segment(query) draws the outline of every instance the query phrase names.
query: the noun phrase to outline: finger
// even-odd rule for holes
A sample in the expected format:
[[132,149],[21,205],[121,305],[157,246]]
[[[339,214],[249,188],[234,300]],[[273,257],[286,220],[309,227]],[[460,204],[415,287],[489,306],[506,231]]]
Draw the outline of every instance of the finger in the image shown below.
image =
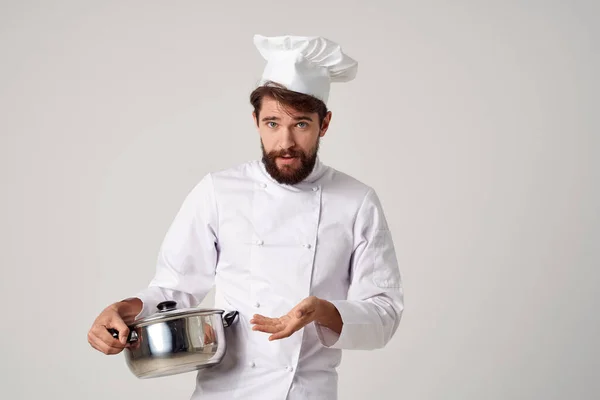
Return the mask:
[[141,341],[138,337],[138,340],[135,340],[131,342],[128,342],[128,343],[125,347],[133,350],[139,348],[141,344]]
[[205,344],[212,343],[214,343],[215,339],[215,335],[213,330],[212,328],[208,328],[205,333]]
[[280,339],[291,336],[292,334],[307,325],[308,324],[301,322],[303,321],[299,321],[297,322],[288,324],[284,329],[278,332],[274,332],[274,334],[270,336],[269,340],[275,340]]
[[275,321],[279,319],[280,318],[273,318],[264,316],[259,314],[255,314],[253,317],[254,320],[261,321]]
[[285,327],[282,325],[254,325],[251,330],[267,333],[271,333],[271,334],[282,331]]
[[291,336],[291,334],[295,332],[295,330],[291,329],[289,327],[279,332],[273,334],[269,337],[269,341],[277,340],[285,338]]
[[[96,325],[92,331],[95,337],[103,342],[107,345],[111,347],[122,348],[126,347],[123,343],[117,339],[116,340],[108,330],[106,326]],[[119,331],[119,338],[123,334]],[[125,340],[127,337],[125,335]]]
[[309,317],[313,312],[314,314],[314,306],[310,303],[306,302],[306,303],[300,305],[296,311],[295,314],[296,318],[302,318]]
[[91,331],[88,335],[88,341],[92,346],[92,347],[101,352],[108,355],[115,354],[119,353],[122,349],[118,347],[112,346],[106,343],[99,338]]
[[90,331],[87,336],[88,342],[93,348],[99,351],[103,352],[105,351],[103,351],[106,346],[104,343],[100,344],[99,345],[98,340],[92,332]]
[[127,344],[127,340],[129,333],[129,328],[124,322],[121,318],[114,318],[107,324],[107,328],[112,328],[116,329],[119,333],[118,339],[120,343],[124,346]]
[[93,348],[99,351],[104,354],[108,355],[112,354],[112,350],[110,346],[100,340],[95,336],[91,336],[88,341],[89,341]]
[[307,312],[311,305],[310,301],[308,299],[304,299],[296,306],[297,310],[297,311],[306,312]]
[[261,315],[254,315],[252,319],[251,318],[250,323],[254,324],[267,325],[272,325],[277,323],[279,319],[275,318],[271,318],[265,317]]
[[303,309],[299,309],[294,312],[294,317],[297,319],[305,319],[310,318],[310,317],[313,313],[315,311],[309,308],[301,308]]
[[116,342],[116,345],[107,343],[100,338],[92,332],[89,339],[91,344],[98,350],[106,354],[115,354],[119,353],[122,349],[119,342]]
[[303,303],[299,304],[294,314],[296,318],[300,318],[306,314],[309,310],[309,305],[305,302],[301,302]]

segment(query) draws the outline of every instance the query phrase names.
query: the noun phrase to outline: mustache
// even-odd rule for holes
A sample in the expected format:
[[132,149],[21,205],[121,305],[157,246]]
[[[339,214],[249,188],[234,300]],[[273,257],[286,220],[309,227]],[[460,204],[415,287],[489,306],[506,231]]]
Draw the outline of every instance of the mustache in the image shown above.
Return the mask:
[[288,150],[271,151],[268,156],[272,158],[288,156],[291,157],[301,157],[305,156],[303,152],[298,150],[292,149],[286,149]]

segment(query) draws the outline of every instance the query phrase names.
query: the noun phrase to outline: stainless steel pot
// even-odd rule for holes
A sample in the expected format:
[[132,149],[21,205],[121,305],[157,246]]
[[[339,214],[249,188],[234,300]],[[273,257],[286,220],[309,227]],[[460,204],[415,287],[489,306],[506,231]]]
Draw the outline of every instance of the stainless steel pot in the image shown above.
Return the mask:
[[[224,315],[224,310],[195,308],[177,309],[175,301],[165,301],[157,305],[158,312],[150,316],[136,321],[129,326],[130,332],[127,341],[132,345],[124,350],[126,361],[131,372],[139,378],[152,378],[183,373],[210,367],[220,363],[226,351],[226,345],[224,329],[232,324],[238,315],[237,311],[230,312]],[[119,334],[115,329],[108,329],[116,339]]]

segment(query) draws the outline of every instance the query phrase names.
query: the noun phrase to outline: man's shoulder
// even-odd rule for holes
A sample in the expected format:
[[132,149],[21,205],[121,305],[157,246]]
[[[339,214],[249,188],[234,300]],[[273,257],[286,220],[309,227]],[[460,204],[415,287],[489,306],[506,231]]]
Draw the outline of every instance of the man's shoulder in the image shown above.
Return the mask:
[[333,167],[329,166],[331,179],[328,190],[334,193],[339,192],[344,193],[345,196],[350,196],[356,198],[362,199],[369,193],[375,191],[370,185],[356,177]]
[[227,182],[234,181],[241,182],[245,181],[247,177],[251,175],[251,171],[256,167],[256,161],[247,161],[228,167],[210,170],[199,177],[191,190],[191,194],[199,196],[215,193],[215,189],[222,187],[223,185],[230,186]]
[[258,165],[258,160],[252,160],[243,162],[219,169],[215,169],[210,171],[206,173],[203,179],[212,181],[213,183],[225,181],[230,180],[236,180],[250,177],[256,169]]

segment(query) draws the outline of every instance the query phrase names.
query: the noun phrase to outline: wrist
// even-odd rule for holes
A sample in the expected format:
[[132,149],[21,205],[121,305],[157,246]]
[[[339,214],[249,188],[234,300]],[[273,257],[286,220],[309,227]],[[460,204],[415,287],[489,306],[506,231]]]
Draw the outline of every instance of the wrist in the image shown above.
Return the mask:
[[332,303],[328,301],[323,299],[318,299],[318,311],[316,314],[315,322],[320,325],[324,326],[329,327],[334,324],[337,319],[342,319],[336,307]]

